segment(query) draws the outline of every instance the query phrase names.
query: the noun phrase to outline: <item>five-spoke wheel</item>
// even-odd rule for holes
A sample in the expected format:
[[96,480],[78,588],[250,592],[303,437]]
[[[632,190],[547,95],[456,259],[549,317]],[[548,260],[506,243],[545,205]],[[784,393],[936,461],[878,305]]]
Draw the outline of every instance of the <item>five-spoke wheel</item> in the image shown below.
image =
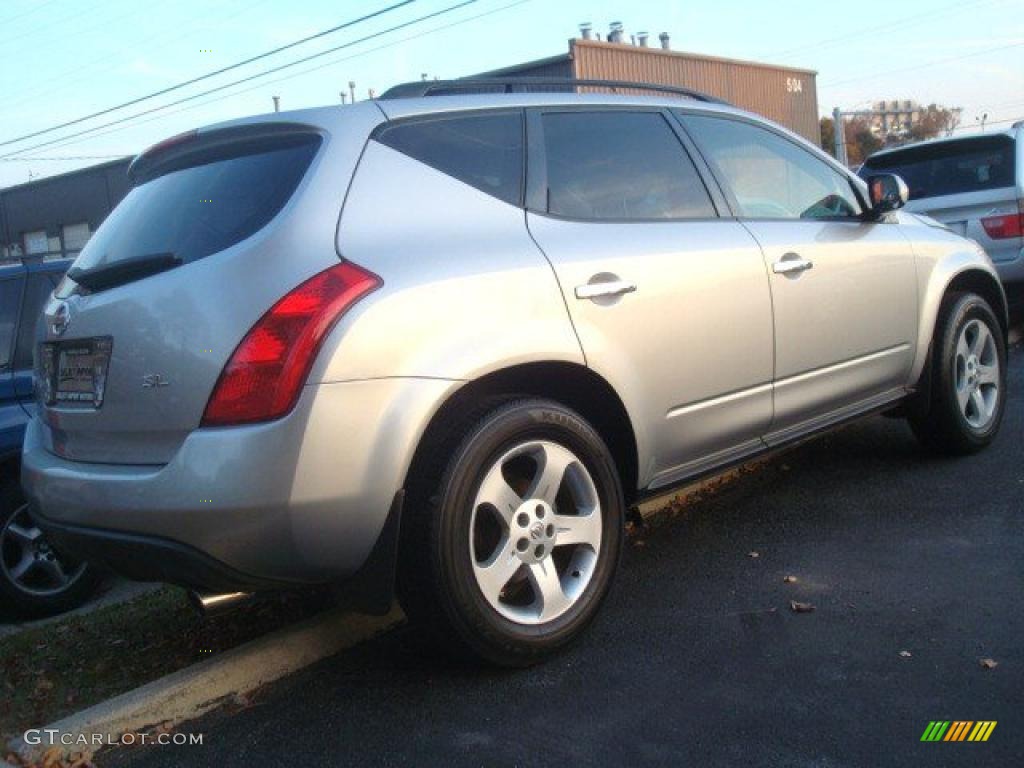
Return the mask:
[[544,623],[561,615],[578,600],[593,576],[602,534],[600,502],[594,482],[581,460],[568,449],[549,440],[524,442],[507,451],[493,463],[484,476],[474,504],[469,533],[475,577],[483,595],[494,609],[510,620],[528,624]]
[[399,594],[408,615],[434,629],[444,648],[465,650],[494,663],[513,666],[535,663],[573,640],[590,622],[611,584],[621,548],[624,506],[617,468],[603,440],[583,418],[556,402],[530,399],[496,404],[459,424],[441,445],[434,446],[414,478],[423,481],[410,487],[408,505],[403,515],[402,553],[399,562]]

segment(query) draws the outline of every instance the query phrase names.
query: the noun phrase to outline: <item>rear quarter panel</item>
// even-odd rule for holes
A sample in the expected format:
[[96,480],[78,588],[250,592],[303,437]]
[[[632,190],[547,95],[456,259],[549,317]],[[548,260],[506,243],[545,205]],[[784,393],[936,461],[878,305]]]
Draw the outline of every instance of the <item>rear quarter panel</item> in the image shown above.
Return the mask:
[[508,366],[543,361],[585,363],[553,271],[529,235],[523,211],[372,140],[367,145],[348,196],[338,232],[338,248],[343,257],[377,273],[384,285],[356,306],[331,333],[310,376],[311,383],[389,377],[414,377],[471,380]]

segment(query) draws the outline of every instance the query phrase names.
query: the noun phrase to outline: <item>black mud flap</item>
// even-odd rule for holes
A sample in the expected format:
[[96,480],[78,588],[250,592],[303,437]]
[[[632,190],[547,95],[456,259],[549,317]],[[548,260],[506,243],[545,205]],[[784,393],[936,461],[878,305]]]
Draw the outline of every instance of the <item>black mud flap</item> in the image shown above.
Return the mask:
[[401,515],[406,491],[400,489],[395,495],[386,520],[376,543],[365,563],[356,574],[335,588],[339,602],[359,612],[374,615],[384,615],[389,612],[394,601]]

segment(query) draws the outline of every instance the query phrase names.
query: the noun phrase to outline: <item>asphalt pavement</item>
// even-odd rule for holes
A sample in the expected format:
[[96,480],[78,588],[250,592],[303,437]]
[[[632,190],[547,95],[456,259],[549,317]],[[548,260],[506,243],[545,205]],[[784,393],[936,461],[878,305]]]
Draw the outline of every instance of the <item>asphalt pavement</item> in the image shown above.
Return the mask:
[[[100,764],[152,768],[167,766],[623,766],[656,765],[745,766],[1023,766],[1024,750],[1024,363],[1019,346],[1011,361],[1011,400],[999,441],[981,455],[953,460],[922,454],[903,422],[877,417],[795,448],[674,518],[659,522],[627,545],[620,576],[599,620],[579,645],[548,663],[528,671],[506,672],[470,667],[424,655],[414,629],[401,629],[270,686],[241,709],[215,714],[179,730],[204,734],[204,746],[138,748],[101,756]],[[998,721],[986,743],[921,743],[920,738],[931,720]],[[793,612],[793,600],[814,605],[812,613]]]

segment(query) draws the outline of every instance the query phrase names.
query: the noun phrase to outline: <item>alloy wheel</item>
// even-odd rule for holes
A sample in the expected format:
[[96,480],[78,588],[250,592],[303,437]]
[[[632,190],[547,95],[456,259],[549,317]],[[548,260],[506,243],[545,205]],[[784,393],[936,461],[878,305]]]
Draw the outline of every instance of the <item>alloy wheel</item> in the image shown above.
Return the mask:
[[563,615],[578,602],[595,573],[603,529],[600,499],[594,481],[581,459],[564,446],[543,439],[521,443],[503,454],[485,472],[475,499],[470,526],[470,546],[476,583],[490,606],[512,622],[531,625],[547,623]]
[[81,576],[87,567],[84,563],[73,563],[61,558],[52,550],[41,531],[32,521],[28,513],[28,506],[23,504],[5,521],[0,532],[0,567],[9,582],[28,595],[39,597],[53,596],[70,588]]
[[1000,363],[995,338],[987,325],[979,319],[972,319],[961,330],[956,347],[954,369],[954,383],[957,400],[962,414],[967,422],[973,429],[982,430],[989,426],[996,413],[1000,391]]

